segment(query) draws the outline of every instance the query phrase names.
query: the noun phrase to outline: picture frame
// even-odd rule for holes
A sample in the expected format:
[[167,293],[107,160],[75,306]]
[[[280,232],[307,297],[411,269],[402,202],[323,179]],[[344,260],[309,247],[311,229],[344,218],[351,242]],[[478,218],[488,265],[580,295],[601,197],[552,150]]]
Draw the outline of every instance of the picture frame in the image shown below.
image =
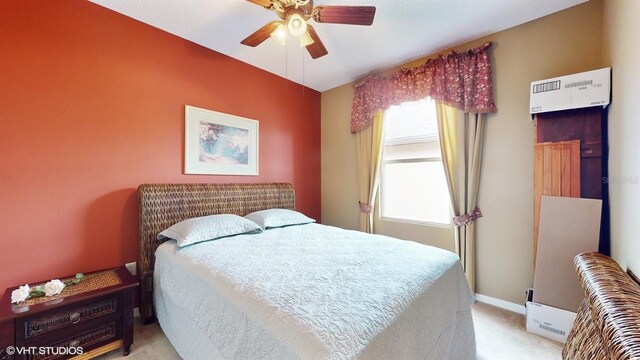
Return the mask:
[[259,121],[191,106],[185,104],[185,174],[235,175],[258,176],[259,154]]

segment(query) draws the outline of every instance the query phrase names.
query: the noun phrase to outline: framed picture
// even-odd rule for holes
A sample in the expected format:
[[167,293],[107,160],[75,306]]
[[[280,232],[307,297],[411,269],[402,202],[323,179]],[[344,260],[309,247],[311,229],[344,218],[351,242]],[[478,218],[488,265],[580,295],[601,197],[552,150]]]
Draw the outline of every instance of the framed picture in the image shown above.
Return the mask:
[[185,110],[185,174],[247,175],[252,176],[258,176],[258,153],[259,125],[258,121],[186,105]]

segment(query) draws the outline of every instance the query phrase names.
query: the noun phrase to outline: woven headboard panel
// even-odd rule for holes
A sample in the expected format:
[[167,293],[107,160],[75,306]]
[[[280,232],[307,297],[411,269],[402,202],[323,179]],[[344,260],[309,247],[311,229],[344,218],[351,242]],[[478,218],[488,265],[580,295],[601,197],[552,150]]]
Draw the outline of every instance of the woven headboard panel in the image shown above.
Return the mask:
[[280,208],[293,209],[295,204],[293,188],[291,184],[283,183],[264,183],[262,184],[143,184],[138,187],[139,213],[140,258],[138,262],[138,272],[141,284],[140,299],[140,311],[145,321],[152,321],[154,315],[152,306],[153,274],[155,255],[155,251],[160,244],[156,239],[157,234],[175,223],[195,217],[217,214],[235,214],[243,216],[254,211],[272,208]]

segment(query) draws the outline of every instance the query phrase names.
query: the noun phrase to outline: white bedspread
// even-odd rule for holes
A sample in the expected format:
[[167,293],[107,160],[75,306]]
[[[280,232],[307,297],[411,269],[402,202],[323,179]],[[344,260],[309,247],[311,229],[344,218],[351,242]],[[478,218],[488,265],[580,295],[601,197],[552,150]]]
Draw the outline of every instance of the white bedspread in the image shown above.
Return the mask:
[[473,300],[458,258],[450,252],[416,243],[315,224],[268,230],[259,235],[244,235],[207,242],[180,249],[173,241],[166,242],[157,249],[154,277],[154,297],[158,322],[183,358],[271,359],[476,359],[475,338],[469,305]]

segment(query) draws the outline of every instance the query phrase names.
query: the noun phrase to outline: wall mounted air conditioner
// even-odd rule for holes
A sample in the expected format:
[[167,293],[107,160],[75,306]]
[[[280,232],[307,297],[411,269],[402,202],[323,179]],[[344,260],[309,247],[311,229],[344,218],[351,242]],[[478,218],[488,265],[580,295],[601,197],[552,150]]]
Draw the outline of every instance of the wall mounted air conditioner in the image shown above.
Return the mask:
[[610,102],[611,67],[554,78],[532,82],[530,92],[530,113],[532,114],[562,110],[599,106],[606,107]]

